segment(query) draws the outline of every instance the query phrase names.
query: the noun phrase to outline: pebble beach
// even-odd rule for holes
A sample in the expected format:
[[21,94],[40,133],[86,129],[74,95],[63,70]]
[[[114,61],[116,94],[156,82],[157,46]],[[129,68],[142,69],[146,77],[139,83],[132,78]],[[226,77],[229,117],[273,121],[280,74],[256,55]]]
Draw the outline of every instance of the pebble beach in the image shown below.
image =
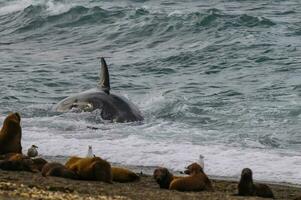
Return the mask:
[[[109,184],[101,182],[91,181],[82,181],[53,177],[44,177],[39,173],[22,172],[0,171],[0,172],[0,198],[4,200],[18,199],[23,200],[36,200],[40,199],[51,200],[95,200],[114,200],[112,199],[121,200],[129,199],[138,200],[142,199],[159,200],[164,200],[168,199],[173,200],[190,199],[195,200],[199,199],[218,200],[235,200],[244,199],[248,200],[263,199],[258,197],[244,197],[236,196],[237,192],[237,181],[219,180],[213,179],[212,181],[215,192],[182,192],[160,189],[158,185],[153,179],[152,175],[141,175],[140,181],[129,183],[117,183]],[[283,184],[269,184],[275,195],[276,199],[289,200],[294,199],[301,195],[301,190],[300,186],[296,186]]]

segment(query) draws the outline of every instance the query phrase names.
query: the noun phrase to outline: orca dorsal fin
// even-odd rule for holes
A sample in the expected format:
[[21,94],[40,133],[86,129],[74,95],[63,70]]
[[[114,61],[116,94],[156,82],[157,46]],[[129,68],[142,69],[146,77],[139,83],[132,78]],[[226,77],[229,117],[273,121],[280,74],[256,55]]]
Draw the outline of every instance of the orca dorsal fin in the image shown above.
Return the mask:
[[105,60],[102,56],[101,58],[101,68],[100,75],[99,86],[105,93],[110,94],[110,84],[108,68]]

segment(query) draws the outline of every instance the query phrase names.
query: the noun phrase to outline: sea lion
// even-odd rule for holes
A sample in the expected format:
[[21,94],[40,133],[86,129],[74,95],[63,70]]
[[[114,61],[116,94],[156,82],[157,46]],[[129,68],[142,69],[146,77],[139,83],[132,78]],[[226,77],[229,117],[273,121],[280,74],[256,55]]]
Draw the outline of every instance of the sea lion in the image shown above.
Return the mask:
[[19,153],[13,153],[15,154],[10,154],[9,158],[8,156],[6,160],[13,161],[22,160],[27,159],[31,159],[29,157],[23,154]]
[[[0,160],[6,160],[15,155],[16,153],[7,153],[5,154],[1,154],[0,156]],[[19,153],[17,153],[17,154],[18,154]]]
[[118,167],[111,167],[111,168],[112,173],[113,181],[122,183],[129,182],[133,182],[139,180],[140,178],[137,174],[127,169]]
[[21,160],[1,160],[0,163],[0,169],[10,171],[25,171],[34,172],[38,172],[38,170],[35,166],[32,160],[30,159],[25,159]]
[[34,168],[40,171],[41,171],[42,167],[48,162],[46,160],[42,158],[38,158],[32,159],[29,157],[25,155],[17,153],[13,153],[15,154],[11,154],[9,157],[8,156],[6,160],[11,161],[18,161],[31,160],[26,162],[29,163],[33,166],[31,166],[32,170]]
[[42,171],[42,169],[44,166],[44,165],[48,163],[45,159],[41,158],[33,158],[35,159],[30,159],[32,160],[35,167],[37,169],[40,171]]
[[43,166],[42,171],[42,176],[46,177],[47,176],[53,176],[66,178],[71,179],[79,179],[78,175],[73,171],[68,169],[63,165],[61,163],[53,162],[52,163],[48,163]]
[[21,138],[22,131],[21,128],[20,124],[21,118],[19,114],[20,113],[10,113],[6,118],[3,123],[3,125],[0,132],[0,154],[13,153],[22,153]]
[[189,176],[176,179],[171,182],[169,188],[170,190],[187,191],[200,191],[205,190],[212,191],[213,189],[212,185],[209,179],[205,173],[203,172],[202,168],[199,164],[195,163],[192,163],[192,164],[188,166],[186,171],[189,175]]
[[0,168],[4,170],[11,170],[16,171],[14,170],[21,171],[27,171],[36,172],[41,171],[42,167],[48,162],[46,160],[42,158],[38,158],[32,159],[29,157],[23,154],[19,153],[7,153],[9,154],[5,154],[1,155],[0,163]]
[[109,183],[112,183],[112,177],[111,166],[108,162],[104,160],[99,157],[85,158],[75,157],[71,157],[65,164],[66,168],[71,170],[77,174],[82,180],[94,180],[101,181]]
[[160,188],[165,189],[169,189],[170,184],[173,180],[177,178],[182,178],[180,177],[174,176],[168,169],[163,167],[158,167],[160,168],[156,168],[153,173],[153,177],[158,184],[159,184]]
[[73,165],[78,161],[82,159],[84,158],[82,158],[77,156],[73,156],[69,158],[65,164],[66,167],[69,168]]
[[32,159],[29,157],[23,154],[17,153],[10,153],[8,154],[4,154],[5,158],[6,159],[3,159],[0,165],[0,168],[4,170],[8,170],[27,171],[36,172],[41,171],[42,167],[48,162],[46,160],[42,158],[38,158]]
[[267,184],[254,184],[253,181],[252,174],[252,170],[248,168],[244,168],[242,171],[240,180],[238,186],[238,195],[243,196],[257,196],[267,198],[274,198],[273,192],[272,191]]
[[143,119],[142,115],[137,106],[136,106],[125,98],[114,94],[110,93],[110,85],[108,68],[104,58],[101,58],[101,74],[99,83],[97,88],[92,89],[66,98],[61,101],[56,105],[55,110],[59,112],[64,112],[68,111],[72,109],[78,109],[82,111],[92,111],[97,109],[101,109],[101,114],[102,119],[111,121],[112,122],[123,122],[142,121]]
[[35,145],[33,145],[28,149],[27,154],[27,156],[31,157],[35,157],[39,155],[38,154],[37,148],[39,148]]

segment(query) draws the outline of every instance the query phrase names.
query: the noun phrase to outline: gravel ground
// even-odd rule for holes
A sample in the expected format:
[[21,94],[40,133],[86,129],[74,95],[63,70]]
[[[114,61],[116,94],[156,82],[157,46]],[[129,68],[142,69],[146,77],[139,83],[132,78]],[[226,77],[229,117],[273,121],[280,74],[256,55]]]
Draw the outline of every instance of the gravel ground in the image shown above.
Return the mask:
[[[137,199],[163,200],[170,199],[175,200],[188,199],[225,200],[248,199],[260,199],[262,198],[250,197],[244,197],[234,196],[237,192],[237,182],[220,180],[213,180],[214,192],[179,192],[160,189],[151,176],[143,175],[140,181],[132,183],[119,183],[109,184],[93,181],[82,181],[72,180],[54,177],[42,177],[40,173],[18,172],[4,171],[0,170],[0,199],[10,200],[13,199],[27,200],[32,199],[60,199],[64,200],[71,199],[73,200],[82,199],[92,200],[97,199]],[[277,199],[283,199],[287,200],[296,198],[297,196],[301,195],[301,188],[283,185],[270,185]]]

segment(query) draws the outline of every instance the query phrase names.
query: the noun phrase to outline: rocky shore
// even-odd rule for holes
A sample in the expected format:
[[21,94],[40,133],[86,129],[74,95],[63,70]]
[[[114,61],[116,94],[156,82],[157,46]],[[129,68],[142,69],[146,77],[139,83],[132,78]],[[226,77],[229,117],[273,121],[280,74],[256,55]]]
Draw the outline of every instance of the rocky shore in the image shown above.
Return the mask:
[[[191,199],[222,200],[250,199],[263,199],[256,197],[240,197],[235,195],[237,192],[237,182],[233,181],[217,180],[212,180],[215,191],[213,192],[184,192],[172,191],[161,189],[159,187],[150,175],[141,175],[141,181],[130,183],[117,183],[109,184],[101,182],[91,181],[80,181],[54,177],[44,177],[39,173],[8,171],[4,171],[0,170],[0,199],[8,200],[15,199],[25,200],[34,199],[73,199],[71,200],[84,199],[90,200],[99,199],[137,199],[164,200],[168,199],[172,200]],[[292,186],[269,184],[271,187],[277,199],[289,200],[301,195],[301,188]]]

